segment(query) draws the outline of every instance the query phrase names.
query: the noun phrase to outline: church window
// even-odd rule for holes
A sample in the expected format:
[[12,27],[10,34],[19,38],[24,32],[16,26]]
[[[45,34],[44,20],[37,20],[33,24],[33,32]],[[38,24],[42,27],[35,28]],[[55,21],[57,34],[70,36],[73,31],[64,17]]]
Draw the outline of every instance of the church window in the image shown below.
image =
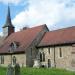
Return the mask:
[[49,55],[51,52],[51,48],[49,46],[48,51]]
[[42,62],[42,53],[40,51],[40,62]]
[[62,57],[62,51],[60,47],[59,50],[59,57]]
[[1,55],[1,64],[4,64],[4,57],[5,56]]
[[45,53],[43,52],[42,54],[40,51],[40,62],[44,62],[45,60]]
[[45,53],[43,51],[42,56],[44,62],[45,60]]

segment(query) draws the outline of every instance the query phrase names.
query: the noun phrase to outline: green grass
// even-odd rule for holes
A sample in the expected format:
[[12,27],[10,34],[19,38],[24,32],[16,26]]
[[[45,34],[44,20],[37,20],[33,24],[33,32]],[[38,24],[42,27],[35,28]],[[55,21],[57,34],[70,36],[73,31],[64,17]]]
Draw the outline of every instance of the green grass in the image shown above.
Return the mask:
[[2,67],[0,67],[0,75],[6,75],[6,68]]
[[21,71],[21,75],[75,75],[75,72],[69,71],[63,69],[59,69],[51,68],[52,69],[42,68],[39,69],[35,68],[22,68]]
[[[21,75],[75,75],[75,72],[73,71],[68,71],[64,69],[60,69],[50,68],[52,69],[42,68],[39,69],[35,68],[21,68]],[[6,73],[7,69],[5,68],[0,67],[0,75],[6,75]]]

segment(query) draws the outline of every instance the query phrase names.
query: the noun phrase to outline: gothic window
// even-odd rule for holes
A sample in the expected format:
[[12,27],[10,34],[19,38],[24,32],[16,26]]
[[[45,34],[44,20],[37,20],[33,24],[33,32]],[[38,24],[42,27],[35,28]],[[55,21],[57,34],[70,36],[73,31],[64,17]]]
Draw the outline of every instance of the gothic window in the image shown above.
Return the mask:
[[62,51],[60,47],[59,50],[59,57],[62,57]]
[[42,56],[42,60],[45,61],[45,53],[43,51]]
[[16,63],[16,58],[17,57],[13,56],[13,65],[17,64]]
[[50,50],[51,50],[49,46],[48,51],[49,55],[50,54]]
[[42,54],[40,51],[40,62],[44,62],[45,60],[45,56],[44,51]]
[[40,62],[42,62],[42,53],[40,51]]
[[1,64],[4,64],[4,57],[5,56],[1,55]]

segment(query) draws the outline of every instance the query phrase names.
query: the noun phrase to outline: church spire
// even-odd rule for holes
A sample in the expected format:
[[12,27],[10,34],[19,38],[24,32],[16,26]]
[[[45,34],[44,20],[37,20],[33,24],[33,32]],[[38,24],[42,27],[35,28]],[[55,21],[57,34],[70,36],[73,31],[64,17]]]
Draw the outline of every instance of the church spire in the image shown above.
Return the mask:
[[6,22],[4,26],[2,27],[4,28],[10,26],[14,27],[11,22],[10,10],[9,4],[8,6],[8,11],[6,19]]
[[9,36],[10,34],[14,33],[14,26],[12,25],[10,13],[10,7],[8,5],[8,9],[7,12],[8,12],[6,17],[6,21],[3,27],[3,33],[5,37]]

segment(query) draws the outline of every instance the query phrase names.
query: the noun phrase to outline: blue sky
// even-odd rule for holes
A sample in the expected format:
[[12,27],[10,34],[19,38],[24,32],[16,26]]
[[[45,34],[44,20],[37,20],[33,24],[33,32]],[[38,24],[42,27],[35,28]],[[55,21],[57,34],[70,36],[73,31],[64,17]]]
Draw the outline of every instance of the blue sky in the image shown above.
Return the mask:
[[47,24],[48,28],[51,30],[63,28],[73,26],[75,26],[75,0],[0,0],[0,33],[2,33],[2,27],[5,23],[7,12],[8,3],[9,3],[11,11],[11,16],[12,22],[15,27],[15,30],[18,31],[24,27],[25,26],[34,27],[32,26],[37,26],[43,24]]

